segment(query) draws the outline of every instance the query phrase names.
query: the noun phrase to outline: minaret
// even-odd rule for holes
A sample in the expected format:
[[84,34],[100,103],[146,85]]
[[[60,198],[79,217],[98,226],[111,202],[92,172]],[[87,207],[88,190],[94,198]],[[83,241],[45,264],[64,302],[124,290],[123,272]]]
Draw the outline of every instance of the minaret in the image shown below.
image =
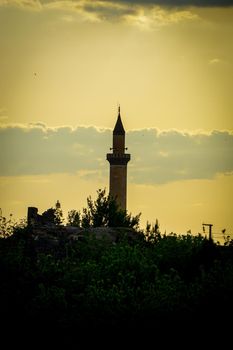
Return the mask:
[[126,148],[125,147],[125,131],[121,120],[120,109],[120,105],[118,108],[118,117],[113,132],[113,147],[109,149],[114,153],[107,153],[107,159],[110,164],[110,195],[115,198],[119,206],[122,210],[126,211],[127,187],[127,164],[130,159],[130,154],[125,153]]

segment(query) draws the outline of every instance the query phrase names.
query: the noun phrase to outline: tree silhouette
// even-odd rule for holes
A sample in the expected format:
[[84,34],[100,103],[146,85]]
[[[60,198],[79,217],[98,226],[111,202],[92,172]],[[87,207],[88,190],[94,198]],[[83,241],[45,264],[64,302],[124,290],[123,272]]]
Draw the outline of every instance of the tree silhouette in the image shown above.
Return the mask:
[[80,227],[81,221],[81,215],[79,211],[73,209],[68,212],[67,221],[67,225],[69,226]]
[[64,220],[63,217],[63,213],[60,204],[58,200],[56,204],[55,203],[55,208],[50,208],[46,210],[46,211],[42,213],[41,218],[42,224],[53,224],[58,226],[62,224]]
[[103,190],[99,189],[97,192],[97,196],[96,200],[93,200],[90,195],[87,199],[87,208],[83,208],[82,216],[81,221],[81,226],[85,228],[90,227],[129,227],[135,229],[139,228],[139,222],[141,214],[140,212],[137,216],[133,216],[125,211],[120,209],[115,199],[110,196],[111,195],[106,195],[106,191],[104,188]]

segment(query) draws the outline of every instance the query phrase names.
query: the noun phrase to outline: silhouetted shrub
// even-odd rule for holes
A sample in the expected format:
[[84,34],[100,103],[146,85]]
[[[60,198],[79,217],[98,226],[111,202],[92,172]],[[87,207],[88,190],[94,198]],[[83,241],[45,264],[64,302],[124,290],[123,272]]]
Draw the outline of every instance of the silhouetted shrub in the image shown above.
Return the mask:
[[[0,239],[0,269],[1,279],[0,300],[1,316],[6,324],[23,324],[26,328],[31,326],[40,328],[42,324],[49,329],[53,326],[63,330],[71,329],[120,327],[155,329],[160,324],[188,322],[204,320],[210,322],[230,315],[233,311],[233,254],[231,246],[221,246],[201,236],[166,234],[162,235],[156,227],[149,238],[151,228],[138,239],[129,241],[122,228],[122,234],[117,243],[109,240],[96,238],[94,234],[86,234],[84,239],[65,246],[66,254],[62,255],[39,253],[35,250],[35,241],[31,234],[30,228],[18,228],[10,237]],[[91,216],[98,222],[98,216],[106,218],[99,209],[93,209]]]

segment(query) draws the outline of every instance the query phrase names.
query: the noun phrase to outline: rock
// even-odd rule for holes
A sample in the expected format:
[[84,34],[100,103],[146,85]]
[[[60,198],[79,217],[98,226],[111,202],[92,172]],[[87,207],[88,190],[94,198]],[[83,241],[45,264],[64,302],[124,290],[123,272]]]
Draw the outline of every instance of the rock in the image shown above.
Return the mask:
[[120,239],[125,238],[131,241],[136,239],[139,237],[139,233],[130,228],[120,227],[93,227],[84,229],[79,227],[52,225],[46,225],[42,226],[38,226],[30,227],[31,236],[36,253],[55,254],[61,256],[65,256],[66,252],[66,247],[73,244],[78,241],[84,241],[89,237],[93,237],[99,240],[105,240],[110,243],[116,244]]

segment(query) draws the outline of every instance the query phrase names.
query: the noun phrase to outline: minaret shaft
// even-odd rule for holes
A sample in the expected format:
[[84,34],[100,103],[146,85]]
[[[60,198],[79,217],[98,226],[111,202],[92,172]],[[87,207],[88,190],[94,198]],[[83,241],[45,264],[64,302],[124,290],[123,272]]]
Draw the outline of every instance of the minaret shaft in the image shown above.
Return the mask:
[[127,194],[127,165],[118,165],[110,164],[110,186],[109,184],[110,190],[110,195],[114,198],[116,198],[116,200],[119,206],[122,210],[126,210],[126,204],[127,198],[126,200]]

